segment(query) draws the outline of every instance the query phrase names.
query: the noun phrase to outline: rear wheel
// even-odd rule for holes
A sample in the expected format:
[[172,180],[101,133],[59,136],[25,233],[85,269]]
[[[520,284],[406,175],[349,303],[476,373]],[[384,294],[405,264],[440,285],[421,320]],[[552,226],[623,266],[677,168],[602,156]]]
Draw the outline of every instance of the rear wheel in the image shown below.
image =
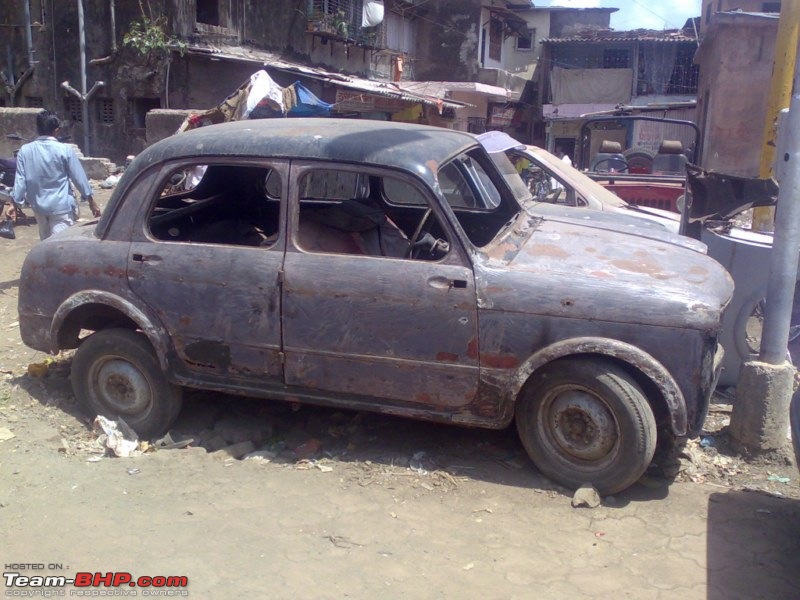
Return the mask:
[[657,437],[655,418],[641,389],[629,375],[610,361],[585,359],[562,359],[546,366],[535,373],[526,385],[518,401],[516,412],[516,423],[521,440],[533,462],[545,475],[561,484],[573,489],[590,482],[602,494],[611,494],[625,489],[638,480],[648,467],[654,455]]
[[162,371],[152,346],[143,334],[125,329],[100,330],[87,338],[78,349],[72,362],[71,377],[72,386],[77,400],[87,414],[91,416],[101,415],[114,420],[121,417],[142,438],[156,437],[166,432],[180,411],[182,392],[181,388],[169,382]]

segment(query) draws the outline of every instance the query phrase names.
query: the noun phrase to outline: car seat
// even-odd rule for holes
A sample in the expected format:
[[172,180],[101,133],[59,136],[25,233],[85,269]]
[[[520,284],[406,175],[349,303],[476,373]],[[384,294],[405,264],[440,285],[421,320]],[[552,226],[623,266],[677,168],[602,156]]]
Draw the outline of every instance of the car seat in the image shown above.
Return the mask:
[[603,139],[598,152],[591,161],[590,171],[607,172],[613,171],[618,172],[623,172],[627,171],[628,166],[622,151],[622,145],[618,142]]
[[686,171],[687,158],[683,153],[683,149],[681,141],[677,140],[663,140],[656,155],[653,160],[652,172],[662,174],[672,174],[683,175]]

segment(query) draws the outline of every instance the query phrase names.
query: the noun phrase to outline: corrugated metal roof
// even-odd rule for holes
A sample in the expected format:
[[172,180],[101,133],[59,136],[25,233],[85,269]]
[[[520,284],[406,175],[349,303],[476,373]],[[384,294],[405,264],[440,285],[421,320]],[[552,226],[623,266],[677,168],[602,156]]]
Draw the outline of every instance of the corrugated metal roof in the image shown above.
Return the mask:
[[660,42],[664,43],[691,42],[697,42],[695,37],[684,34],[682,30],[668,30],[664,31],[639,29],[630,31],[592,30],[587,30],[568,37],[548,38],[542,40],[541,44],[588,43],[631,42]]
[[444,99],[448,92],[469,92],[483,95],[494,99],[506,101],[518,101],[520,96],[520,92],[514,92],[501,87],[477,82],[452,82],[430,81],[402,81],[397,84],[403,89],[415,93]]
[[472,105],[452,100],[445,100],[436,97],[403,90],[394,82],[372,80],[334,72],[289,61],[269,52],[238,46],[222,46],[201,45],[195,43],[186,48],[186,53],[196,55],[212,57],[217,59],[251,63],[301,75],[332,83],[341,87],[363,92],[436,107],[464,108]]

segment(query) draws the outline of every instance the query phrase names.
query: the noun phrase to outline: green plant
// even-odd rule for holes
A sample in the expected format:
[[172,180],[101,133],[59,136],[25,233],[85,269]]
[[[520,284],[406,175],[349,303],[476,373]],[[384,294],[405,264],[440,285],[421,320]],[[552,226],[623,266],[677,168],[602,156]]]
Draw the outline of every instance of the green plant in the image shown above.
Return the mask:
[[132,22],[129,31],[123,35],[123,44],[134,49],[138,53],[144,56],[149,60],[162,61],[168,61],[172,50],[177,49],[182,57],[187,47],[186,42],[166,33],[167,25],[167,18],[163,15],[153,18],[149,2],[147,12],[140,0],[140,7],[142,14],[141,18]]

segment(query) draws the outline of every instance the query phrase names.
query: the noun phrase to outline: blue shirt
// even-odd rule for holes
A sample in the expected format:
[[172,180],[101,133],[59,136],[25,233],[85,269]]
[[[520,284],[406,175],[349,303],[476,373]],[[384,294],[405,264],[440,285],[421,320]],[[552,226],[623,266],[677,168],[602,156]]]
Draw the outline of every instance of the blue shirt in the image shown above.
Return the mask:
[[49,215],[64,214],[72,211],[75,203],[70,188],[70,180],[76,185],[84,200],[92,195],[92,190],[86,175],[73,149],[50,136],[40,136],[35,140],[22,146],[17,155],[17,168],[14,187],[12,195],[16,203],[22,203],[26,198],[34,212]]

